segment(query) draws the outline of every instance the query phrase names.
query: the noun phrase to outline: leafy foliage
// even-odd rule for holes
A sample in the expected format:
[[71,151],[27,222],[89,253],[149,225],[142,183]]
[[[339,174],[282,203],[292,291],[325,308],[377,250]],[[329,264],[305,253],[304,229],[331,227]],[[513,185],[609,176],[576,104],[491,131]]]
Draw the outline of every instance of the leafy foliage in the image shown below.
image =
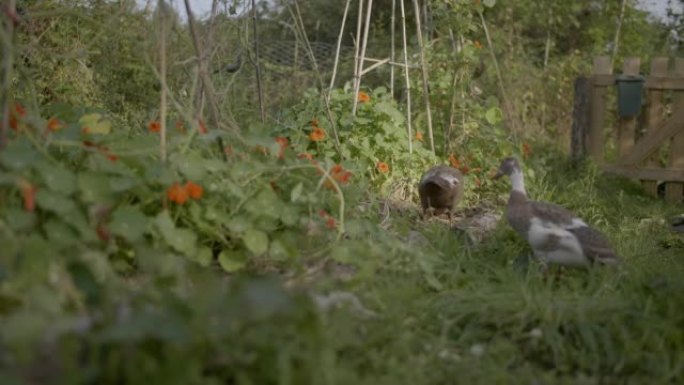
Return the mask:
[[[365,78],[363,91],[355,96],[348,85],[329,93],[311,89],[299,94],[317,75],[295,68],[289,83],[276,79],[271,89],[296,103],[267,110],[267,121],[258,123],[251,82],[215,71],[221,115],[240,124],[232,133],[202,121],[195,62],[187,28],[176,15],[170,18],[168,87],[171,111],[166,118],[166,162],[161,162],[157,41],[158,19],[130,2],[75,1],[19,1],[16,71],[12,74],[8,144],[0,153],[0,384],[126,383],[234,384],[341,383],[365,384],[490,383],[674,383],[683,376],[681,362],[684,297],[681,283],[683,241],[661,220],[678,210],[644,196],[632,182],[601,176],[594,164],[575,164],[564,159],[558,140],[567,121],[571,82],[612,39],[617,4],[596,2],[556,2],[434,1],[427,3],[433,17],[425,28],[436,153],[430,151],[425,112],[413,109],[410,138],[400,87],[390,96],[383,68]],[[448,163],[467,174],[464,213],[501,206],[509,187],[487,178],[500,159],[513,153],[526,163],[525,175],[532,197],[562,203],[607,233],[627,262],[620,271],[568,271],[556,278],[543,277],[529,258],[527,246],[503,222],[479,244],[435,220],[418,220],[416,185],[424,169],[436,163]],[[223,46],[215,61],[234,59],[234,42],[248,63],[254,56],[244,37],[247,1],[222,2],[230,15],[216,18],[215,38]],[[331,44],[344,2],[299,2],[308,34]],[[657,27],[630,5],[624,27],[625,38],[618,55],[656,52]],[[300,36],[291,23],[291,2],[270,9],[263,1],[261,37]],[[513,132],[503,119],[504,101],[490,58],[493,52],[502,64],[504,84],[526,132]],[[387,45],[389,1],[376,2],[371,49]],[[409,79],[413,101],[424,98],[418,71],[411,71]],[[486,41],[480,15],[490,24],[493,46]],[[198,22],[200,35],[211,29],[211,23]],[[12,13],[3,11],[3,23],[11,22]],[[282,86],[307,78],[291,90]]]

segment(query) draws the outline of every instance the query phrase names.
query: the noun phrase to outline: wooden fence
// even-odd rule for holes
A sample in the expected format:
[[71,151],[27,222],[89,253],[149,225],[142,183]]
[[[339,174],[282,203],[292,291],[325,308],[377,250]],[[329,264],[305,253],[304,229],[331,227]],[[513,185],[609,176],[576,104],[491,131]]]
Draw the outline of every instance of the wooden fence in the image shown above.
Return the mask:
[[[599,163],[604,171],[640,180],[644,188],[650,195],[658,196],[658,182],[665,182],[665,199],[669,202],[681,202],[684,194],[684,57],[671,60],[665,57],[653,58],[650,63],[650,73],[644,76],[643,88],[645,92],[645,98],[638,115],[619,117],[610,120],[617,123],[606,129],[607,95],[620,77],[612,74],[609,57],[601,56],[594,59],[592,76],[576,78],[575,87],[575,99],[572,134],[572,156],[589,156]],[[639,75],[641,63],[639,58],[626,58],[622,70],[623,75]],[[607,137],[614,133],[616,160],[606,163]]]

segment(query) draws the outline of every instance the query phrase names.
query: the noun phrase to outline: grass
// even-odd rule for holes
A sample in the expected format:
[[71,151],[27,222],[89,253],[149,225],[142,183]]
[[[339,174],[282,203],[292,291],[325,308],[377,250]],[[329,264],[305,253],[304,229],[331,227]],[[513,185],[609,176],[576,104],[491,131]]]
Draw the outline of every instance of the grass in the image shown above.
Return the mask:
[[[535,177],[528,181],[530,195],[535,199],[556,202],[576,211],[607,234],[625,261],[620,269],[568,270],[557,279],[545,279],[528,259],[529,249],[503,221],[489,239],[476,246],[469,246],[445,227],[434,224],[396,223],[395,228],[413,227],[427,238],[431,247],[414,255],[416,263],[428,253],[440,288],[428,285],[420,268],[400,271],[389,269],[360,284],[359,292],[365,304],[380,315],[375,319],[351,322],[346,318],[328,317],[326,327],[337,352],[336,383],[375,384],[431,384],[452,383],[475,384],[511,383],[530,384],[571,384],[676,383],[684,377],[684,262],[684,238],[671,234],[662,219],[681,210],[681,206],[671,205],[642,194],[636,184],[622,179],[600,175],[592,165],[574,166],[558,157],[529,163],[535,170]],[[416,219],[409,216],[394,220],[411,222]],[[509,187],[504,183],[501,192]]]
[[[18,300],[1,295],[0,384],[138,384],[410,384],[676,384],[684,374],[684,238],[671,232],[664,218],[681,212],[681,207],[644,195],[637,183],[600,174],[592,163],[576,165],[549,151],[526,161],[527,185],[531,198],[563,204],[606,233],[625,262],[619,269],[568,270],[556,278],[544,277],[531,259],[528,245],[502,220],[482,242],[474,243],[437,220],[419,221],[418,209],[404,206],[381,215],[382,226],[377,225],[381,199],[373,194],[347,197],[350,202],[362,202],[365,211],[348,209],[347,233],[341,242],[328,242],[306,255],[307,245],[297,244],[301,260],[279,270],[268,264],[229,275],[191,263],[185,258],[152,251],[141,263],[139,276],[119,277],[106,263],[91,272],[81,260],[68,260],[65,266],[81,292],[75,294],[70,282],[64,282],[65,294],[80,295],[89,306],[73,309],[55,300],[52,287],[40,280]],[[481,189],[468,189],[463,207],[487,206],[503,212],[510,186],[507,180]],[[309,294],[323,295],[332,291],[354,294],[366,311],[344,305],[324,311],[314,308]],[[21,275],[0,282],[6,287],[21,284]],[[323,259],[335,262],[338,270],[321,268]],[[282,275],[279,279],[265,279],[266,272]],[[93,260],[105,256],[94,252]]]

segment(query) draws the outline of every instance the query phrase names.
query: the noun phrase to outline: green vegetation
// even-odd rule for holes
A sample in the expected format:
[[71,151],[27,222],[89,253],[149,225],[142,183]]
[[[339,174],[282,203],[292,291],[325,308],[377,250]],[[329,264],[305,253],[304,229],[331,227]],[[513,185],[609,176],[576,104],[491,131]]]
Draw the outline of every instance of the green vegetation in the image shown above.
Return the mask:
[[[353,55],[343,54],[337,88],[325,92],[332,68],[322,60],[317,74],[307,65],[263,63],[264,118],[262,122],[251,62],[254,57],[248,1],[219,2],[228,12],[197,23],[198,34],[209,51],[209,71],[216,93],[202,87],[191,33],[178,14],[138,9],[133,1],[26,1],[2,14],[3,72],[9,76],[1,91],[7,142],[0,151],[0,384],[518,384],[676,384],[684,377],[684,237],[671,232],[665,219],[682,209],[643,194],[638,183],[601,174],[591,161],[570,161],[566,152],[572,104],[572,82],[613,39],[620,8],[613,1],[563,1],[430,1],[431,21],[425,26],[436,153],[430,152],[420,70],[410,71],[414,137],[409,153],[402,71],[398,73],[392,96],[387,66],[364,78],[360,96],[350,86]],[[420,220],[415,187],[424,169],[436,163],[450,163],[469,175],[461,214],[502,213],[510,186],[487,178],[502,158],[511,154],[523,159],[530,196],[568,206],[605,233],[625,260],[620,270],[567,270],[554,277],[544,276],[529,256],[529,248],[502,220],[479,241],[437,219]],[[267,63],[269,40],[310,38],[334,46],[337,36],[321,25],[338,26],[346,2],[321,0],[262,7],[259,35]],[[627,1],[616,65],[626,56],[667,54],[663,28]],[[373,13],[369,53],[386,55],[390,27],[387,12]],[[166,44],[168,106],[160,106],[160,45]],[[489,49],[504,70],[500,85]],[[238,56],[243,63],[236,71],[223,71]],[[169,25],[164,40],[157,34],[164,19]],[[413,6],[407,16],[414,44]],[[377,9],[391,9],[391,1],[376,1]],[[8,35],[13,15],[19,19],[13,36]],[[355,97],[359,102],[356,117],[350,114]],[[502,85],[510,100],[507,108],[500,90]],[[482,19],[491,33],[489,46]]]

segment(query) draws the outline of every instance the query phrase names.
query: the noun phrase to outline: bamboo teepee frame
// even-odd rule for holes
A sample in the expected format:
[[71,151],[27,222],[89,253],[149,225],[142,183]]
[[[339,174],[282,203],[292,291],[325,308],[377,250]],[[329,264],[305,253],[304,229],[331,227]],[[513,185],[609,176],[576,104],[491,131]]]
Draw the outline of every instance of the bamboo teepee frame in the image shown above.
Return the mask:
[[[394,0],[392,4],[391,27],[391,50],[390,57],[382,59],[366,58],[366,52],[372,12],[373,0],[358,0],[358,14],[355,39],[355,62],[353,78],[354,99],[352,109],[352,115],[356,114],[358,103],[358,94],[360,90],[363,75],[385,64],[392,66],[390,70],[390,93],[394,96],[394,66],[404,67],[404,78],[406,89],[406,111],[409,153],[413,153],[413,130],[411,118],[411,90],[409,78],[409,71],[412,67],[408,61],[408,51],[406,27],[406,16],[404,0]],[[427,120],[427,128],[431,151],[435,153],[434,138],[432,124],[428,85],[428,72],[422,39],[420,7],[417,0],[412,0],[416,17],[416,31],[419,41],[420,67],[422,71],[422,82]],[[395,17],[397,1],[399,1],[401,18],[403,54],[403,63],[395,62]],[[339,58],[339,52],[351,1],[347,0],[337,43],[337,51],[330,86],[330,92],[334,86]],[[367,67],[363,67],[366,62],[373,63]]]

